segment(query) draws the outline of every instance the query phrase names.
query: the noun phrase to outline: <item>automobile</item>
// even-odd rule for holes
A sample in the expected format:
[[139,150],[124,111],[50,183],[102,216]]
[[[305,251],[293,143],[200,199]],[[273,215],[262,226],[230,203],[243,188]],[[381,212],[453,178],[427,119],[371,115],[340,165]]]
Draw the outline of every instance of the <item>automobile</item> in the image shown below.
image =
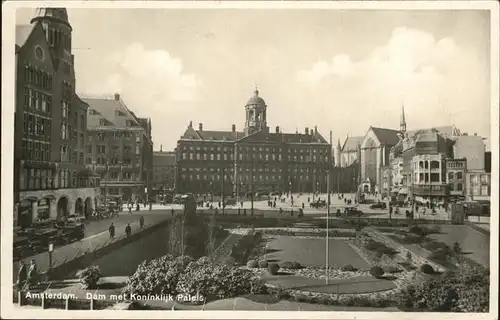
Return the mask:
[[271,191],[270,196],[279,196],[280,193],[278,192],[272,192]]
[[310,205],[310,207],[318,209],[319,208],[323,208],[327,206],[327,204],[325,200],[316,200],[315,202],[311,202]]
[[225,200],[225,205],[228,206],[232,206],[236,205],[236,199],[232,198],[228,199]]
[[173,197],[172,203],[175,204],[181,204],[182,202],[182,195],[177,195]]
[[353,215],[361,215],[364,213],[356,207],[346,207],[344,211],[344,215],[348,215],[352,216]]
[[376,203],[375,203],[371,205],[370,206],[371,209],[386,209],[387,207],[386,203],[384,202],[378,202]]
[[83,215],[73,214],[69,214],[67,218],[67,222],[81,223],[82,222],[86,219],[85,218]]

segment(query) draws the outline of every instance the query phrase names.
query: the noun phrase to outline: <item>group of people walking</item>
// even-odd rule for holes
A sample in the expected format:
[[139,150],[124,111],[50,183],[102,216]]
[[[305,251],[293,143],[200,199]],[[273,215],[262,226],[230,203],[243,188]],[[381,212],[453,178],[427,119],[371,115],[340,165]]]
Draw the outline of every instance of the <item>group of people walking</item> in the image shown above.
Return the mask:
[[[111,223],[108,230],[109,232],[109,236],[111,240],[114,240],[115,236],[115,228],[114,223]],[[125,228],[125,233],[126,237],[129,237],[131,234],[132,230],[130,224],[131,223],[128,223]],[[144,218],[142,215],[139,220],[140,229],[142,230],[144,227]]]

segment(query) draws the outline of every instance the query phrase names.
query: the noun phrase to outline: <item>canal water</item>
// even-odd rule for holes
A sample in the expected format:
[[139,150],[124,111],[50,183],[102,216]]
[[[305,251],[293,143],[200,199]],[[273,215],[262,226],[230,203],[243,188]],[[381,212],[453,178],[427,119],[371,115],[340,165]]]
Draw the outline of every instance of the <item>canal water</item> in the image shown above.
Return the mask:
[[155,259],[168,253],[168,242],[169,226],[163,228],[157,229],[150,233],[142,237],[138,240],[128,244],[94,261],[93,264],[100,267],[103,277],[112,276],[129,276],[133,274],[137,268],[139,264],[145,260]]

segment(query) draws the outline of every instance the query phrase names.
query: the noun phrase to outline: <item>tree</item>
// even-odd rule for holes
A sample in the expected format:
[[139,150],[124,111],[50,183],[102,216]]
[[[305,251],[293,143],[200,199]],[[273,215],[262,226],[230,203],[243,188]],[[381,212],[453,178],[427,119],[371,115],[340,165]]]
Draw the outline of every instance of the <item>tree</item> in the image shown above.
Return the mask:
[[207,256],[208,256],[212,255],[215,249],[215,218],[216,220],[215,214],[212,214],[208,227],[208,231],[207,248]]
[[180,255],[184,255],[185,242],[185,238],[186,232],[184,226],[184,216],[180,216],[173,219],[170,224],[169,233],[169,253],[175,257]]
[[460,244],[457,242],[456,241],[453,245],[453,249],[452,249],[455,255],[460,256],[462,252],[462,250]]

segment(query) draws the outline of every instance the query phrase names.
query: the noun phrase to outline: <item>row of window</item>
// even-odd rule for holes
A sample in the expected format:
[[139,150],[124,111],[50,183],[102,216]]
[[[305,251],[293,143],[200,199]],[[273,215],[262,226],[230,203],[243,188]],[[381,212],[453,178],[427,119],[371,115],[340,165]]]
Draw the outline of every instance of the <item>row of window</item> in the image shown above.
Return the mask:
[[[251,175],[243,175],[239,177],[240,183],[246,183],[254,181],[282,181],[284,176],[276,175],[267,175],[263,176]],[[215,175],[185,174],[181,174],[181,180],[202,181],[221,181],[222,175],[217,174]],[[288,177],[293,181],[311,182],[315,180],[312,176],[304,175],[298,176],[292,176]],[[225,180],[231,181],[233,177],[229,175],[225,175]],[[319,181],[316,182],[319,183]]]
[[106,180],[107,176],[109,176],[110,180],[129,180],[127,181],[136,180],[132,178],[136,176],[129,172],[124,172],[112,171],[110,172],[102,172],[100,173],[101,177],[102,180]]
[[67,124],[69,123],[63,122],[61,122],[60,136],[62,140],[68,140],[72,137],[70,137],[71,126]]
[[448,179],[451,180],[462,180],[463,178],[463,172],[459,171],[457,172],[448,172]]
[[[115,140],[118,140],[123,137],[124,138],[131,138],[134,134],[130,131],[114,131],[112,132],[97,132],[96,135],[97,141],[105,141],[106,136],[107,137],[111,137]],[[136,142],[140,142],[141,133],[140,132],[136,132]],[[93,136],[89,135],[89,141],[92,141],[92,137]]]
[[417,173],[419,174],[414,174],[414,181],[416,184],[433,183],[440,183],[441,181],[441,174],[439,173]]
[[[98,165],[104,165],[108,164],[109,165],[119,165],[117,164],[126,165],[130,165],[133,163],[132,162],[131,158],[122,158],[120,163],[120,161],[116,158],[112,158],[108,162],[106,157],[96,157],[95,164]],[[94,158],[90,157],[88,157],[86,161],[86,164],[93,164]],[[140,158],[136,158],[136,162],[140,167]]]
[[69,117],[70,109],[70,105],[68,101],[62,100],[61,103],[61,107],[62,117],[63,119],[67,119]]
[[20,189],[23,190],[51,189],[55,187],[54,175],[54,171],[50,169],[31,169],[25,168],[20,178]]
[[490,182],[490,175],[484,174],[480,174],[482,175],[472,175],[471,174],[470,179],[473,185],[474,184],[479,184],[479,182],[482,184],[489,184]]
[[73,89],[72,84],[66,81],[63,81],[61,91],[62,89],[62,97],[64,100],[71,101],[71,100],[73,97]]
[[[417,165],[417,161],[414,162],[414,167],[415,171],[417,169],[440,169],[441,167],[441,163],[440,161],[432,160],[420,160]],[[418,164],[418,168],[417,166]]]
[[447,168],[457,169],[461,169],[465,168],[465,162],[461,161],[449,161],[451,162],[447,162]]
[[49,91],[52,90],[52,75],[42,70],[41,70],[34,66],[27,64],[29,65],[25,65],[25,78],[27,83],[37,86]]
[[[186,153],[182,153],[180,157],[181,160],[188,160],[219,161],[223,160],[225,161],[230,160],[231,162],[234,158],[233,154],[214,154]],[[276,161],[282,161],[283,159],[282,154],[239,154],[238,160],[243,161],[252,161],[252,157],[255,160]],[[328,157],[314,156],[302,156],[287,156],[288,161],[299,162],[315,163],[320,162],[328,162]]]
[[51,146],[49,142],[35,141],[24,139],[22,141],[22,159],[29,160],[38,161],[42,161],[46,162],[50,161],[50,156]]
[[71,152],[70,151],[70,147],[66,145],[61,145],[60,148],[60,161],[65,163],[70,162],[71,162],[70,156]]
[[24,112],[23,116],[24,120],[23,123],[23,127],[25,135],[30,136],[44,137],[45,139],[50,140],[51,120],[42,116],[31,114]]
[[24,91],[24,104],[25,108],[37,110],[42,112],[51,113],[52,100],[51,96],[44,93],[39,92],[25,86]]
[[[204,146],[180,146],[179,149],[183,151],[212,151],[233,152],[233,147],[210,146],[212,147]],[[270,153],[268,152],[277,153],[282,153],[282,148],[264,147],[246,147],[238,146],[238,152],[249,153],[259,152],[263,152]],[[300,153],[304,154],[317,153],[328,153],[328,151],[315,149],[305,148],[290,148],[287,153]]]
[[[96,145],[96,150],[98,154],[102,154],[106,153],[106,149],[107,149],[105,145]],[[123,146],[123,150],[122,153],[125,154],[130,154],[132,150],[132,146]],[[87,153],[92,154],[94,149],[92,145],[87,145],[86,148]],[[140,145],[136,145],[135,148],[135,154],[138,155],[140,154]],[[115,153],[119,153],[119,146],[113,146],[112,149]]]
[[45,30],[47,41],[50,46],[57,47],[61,46],[68,51],[71,51],[71,35],[60,30],[55,28],[46,28]]

